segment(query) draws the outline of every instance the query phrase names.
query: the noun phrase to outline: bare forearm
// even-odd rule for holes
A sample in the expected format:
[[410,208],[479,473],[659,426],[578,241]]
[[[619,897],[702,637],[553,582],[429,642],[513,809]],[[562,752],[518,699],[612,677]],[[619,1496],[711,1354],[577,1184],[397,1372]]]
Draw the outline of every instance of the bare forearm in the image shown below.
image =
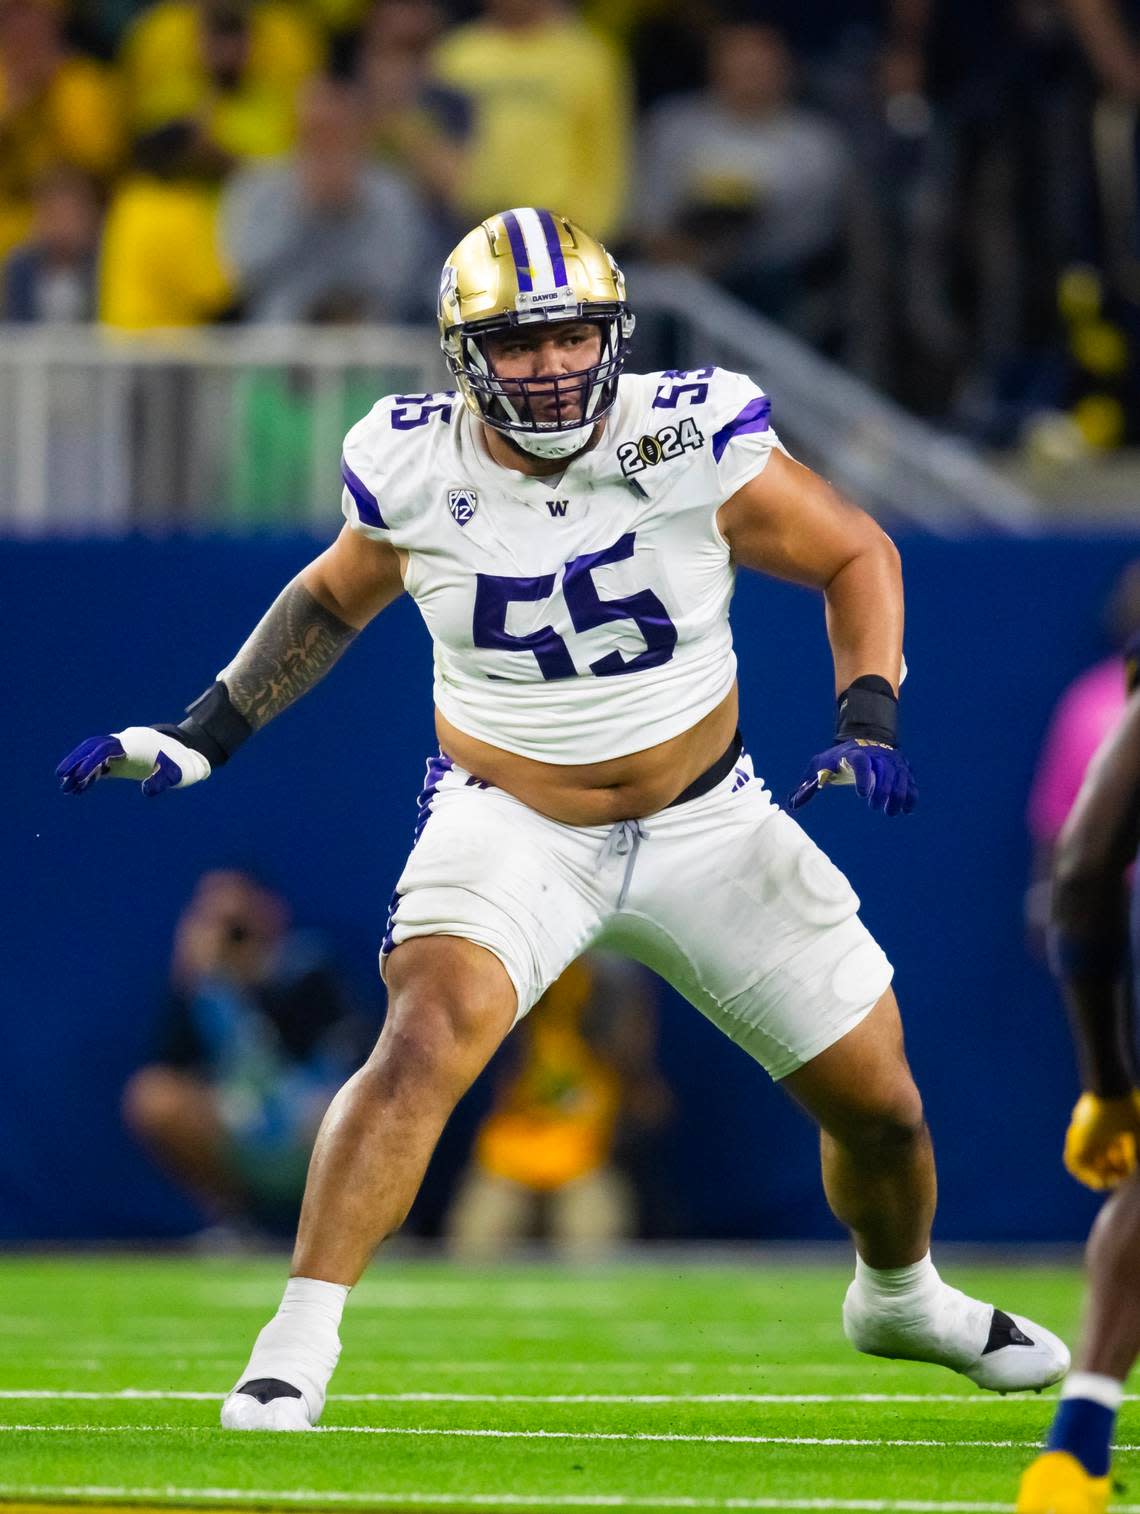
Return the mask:
[[1069,977],[1063,985],[1066,1008],[1075,1046],[1082,1088],[1102,1098],[1122,1098],[1137,1081],[1135,1059],[1130,1046],[1130,1007],[1125,983],[1120,975],[1100,977]]
[[1071,838],[1060,849],[1053,868],[1050,943],[1051,964],[1060,979],[1084,1088],[1102,1097],[1120,1097],[1133,1084],[1133,1057],[1130,1050],[1131,1003],[1126,979],[1128,896],[1123,869],[1089,864]]
[[1140,842],[1140,697],[1132,695],[1121,720],[1094,757],[1074,805],[1062,829],[1053,858],[1050,909],[1050,948],[1053,965],[1062,983],[1086,1088],[1110,1096],[1131,1082],[1135,1070],[1130,1050],[1131,1001],[1127,989],[1129,870]]
[[323,605],[298,577],[286,586],[229,665],[218,675],[228,690],[232,704],[256,731],[316,684],[343,653],[359,632]]
[[850,686],[861,675],[876,674],[886,679],[897,694],[901,671],[903,623],[904,618],[902,577],[898,554],[886,536],[848,561],[825,586],[826,622],[835,665],[836,693]]

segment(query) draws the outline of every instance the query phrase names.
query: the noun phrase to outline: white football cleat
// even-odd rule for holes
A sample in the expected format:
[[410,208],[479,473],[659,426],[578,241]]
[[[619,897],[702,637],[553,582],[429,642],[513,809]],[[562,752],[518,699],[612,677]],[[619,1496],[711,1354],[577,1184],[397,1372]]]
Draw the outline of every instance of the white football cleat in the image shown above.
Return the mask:
[[958,1371],[982,1388],[1002,1393],[1042,1389],[1058,1381],[1069,1370],[1070,1354],[1063,1342],[1051,1332],[1021,1316],[1013,1316],[946,1285],[918,1300],[903,1297],[894,1308],[889,1300],[868,1301],[857,1280],[850,1285],[843,1306],[844,1333],[852,1346],[864,1353],[891,1358],[926,1361]]
[[221,1427],[235,1430],[308,1431],[314,1429],[306,1401],[299,1390],[279,1379],[255,1379],[243,1383],[226,1397],[221,1408]]
[[994,1307],[986,1346],[972,1364],[959,1369],[979,1387],[1001,1393],[1031,1390],[1038,1392],[1062,1379],[1070,1369],[1070,1352],[1064,1343],[1050,1331],[1022,1316],[1010,1315]]

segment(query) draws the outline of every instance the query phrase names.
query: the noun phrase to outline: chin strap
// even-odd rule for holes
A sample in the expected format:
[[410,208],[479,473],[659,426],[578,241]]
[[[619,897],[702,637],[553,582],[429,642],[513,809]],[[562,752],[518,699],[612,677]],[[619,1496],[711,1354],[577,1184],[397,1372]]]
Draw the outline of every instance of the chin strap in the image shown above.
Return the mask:
[[584,449],[592,439],[598,423],[594,422],[571,430],[545,434],[502,430],[498,433],[505,437],[520,450],[530,455],[549,460],[567,459]]

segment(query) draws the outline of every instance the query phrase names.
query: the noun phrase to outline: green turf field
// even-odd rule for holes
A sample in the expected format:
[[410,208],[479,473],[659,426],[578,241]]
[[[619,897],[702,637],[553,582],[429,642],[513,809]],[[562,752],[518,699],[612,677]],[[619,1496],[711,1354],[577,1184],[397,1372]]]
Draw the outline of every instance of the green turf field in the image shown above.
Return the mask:
[[[938,1368],[857,1358],[841,1337],[839,1306],[849,1271],[829,1263],[708,1265],[682,1258],[577,1270],[538,1264],[469,1270],[434,1261],[381,1263],[352,1294],[342,1332],[344,1351],[319,1433],[304,1435],[235,1434],[218,1428],[218,1400],[243,1364],[252,1336],[277,1304],[284,1260],[99,1259],[0,1259],[0,1505],[84,1501],[169,1507],[474,1511],[758,1509],[980,1511],[1010,1508],[1018,1473],[1049,1421],[1050,1398],[979,1395],[963,1380]],[[1072,1268],[971,1268],[943,1262],[949,1279],[1073,1337],[1081,1284]],[[1126,1486],[1114,1508],[1140,1510],[1138,1407],[1124,1405],[1116,1474]]]

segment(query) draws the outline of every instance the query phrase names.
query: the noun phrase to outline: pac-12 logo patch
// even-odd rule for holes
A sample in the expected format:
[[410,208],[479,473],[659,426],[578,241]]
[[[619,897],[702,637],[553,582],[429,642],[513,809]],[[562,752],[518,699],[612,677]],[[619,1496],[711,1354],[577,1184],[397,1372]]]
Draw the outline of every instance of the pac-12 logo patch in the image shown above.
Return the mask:
[[448,490],[447,498],[449,510],[458,525],[462,527],[469,523],[477,509],[477,495],[475,490],[470,488]]

